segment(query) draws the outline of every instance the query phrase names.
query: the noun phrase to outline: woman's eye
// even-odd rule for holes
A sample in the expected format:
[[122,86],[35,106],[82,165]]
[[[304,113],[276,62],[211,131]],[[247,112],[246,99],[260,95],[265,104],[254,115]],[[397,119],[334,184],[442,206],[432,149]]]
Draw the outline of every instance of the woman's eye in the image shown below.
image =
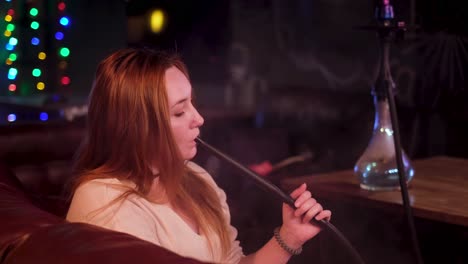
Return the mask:
[[177,117],[181,117],[185,112],[178,112],[180,113],[175,113],[176,118]]

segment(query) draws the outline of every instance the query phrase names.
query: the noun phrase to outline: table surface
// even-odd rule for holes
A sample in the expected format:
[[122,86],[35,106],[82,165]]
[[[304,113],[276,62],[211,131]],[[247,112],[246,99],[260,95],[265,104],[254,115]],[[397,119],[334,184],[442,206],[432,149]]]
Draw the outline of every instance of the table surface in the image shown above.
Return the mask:
[[[412,161],[415,171],[415,175],[409,186],[409,197],[413,211],[414,216],[464,226],[468,226],[468,159],[453,158],[444,156]],[[367,204],[373,206],[389,208],[402,208],[402,197],[399,190],[393,191],[370,191],[359,188],[358,177],[354,175],[353,170],[347,170],[327,173],[309,175],[293,178],[286,178],[281,182],[281,186],[286,190],[290,190],[302,183],[306,182],[313,195],[320,198],[339,199],[349,199]]]

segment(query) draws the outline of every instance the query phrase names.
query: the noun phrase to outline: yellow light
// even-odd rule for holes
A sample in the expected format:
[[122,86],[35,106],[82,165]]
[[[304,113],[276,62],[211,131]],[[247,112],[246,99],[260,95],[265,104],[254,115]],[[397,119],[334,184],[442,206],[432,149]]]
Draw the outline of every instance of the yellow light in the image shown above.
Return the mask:
[[10,58],[7,58],[5,63],[8,65],[12,65],[13,62],[12,61]]
[[42,52],[39,52],[38,55],[38,57],[40,60],[44,60],[46,57],[46,53]]
[[9,37],[11,36],[12,32],[8,30],[7,29],[4,33],[4,36]]
[[45,86],[46,85],[42,82],[38,82],[36,86],[37,89],[40,90],[44,90]]
[[6,15],[5,18],[6,23],[7,22],[11,22],[12,20],[12,16],[10,15]]
[[160,33],[162,30],[164,26],[165,22],[165,15],[163,11],[159,9],[155,9],[157,10],[152,11],[150,19],[150,27],[152,32],[155,33]]

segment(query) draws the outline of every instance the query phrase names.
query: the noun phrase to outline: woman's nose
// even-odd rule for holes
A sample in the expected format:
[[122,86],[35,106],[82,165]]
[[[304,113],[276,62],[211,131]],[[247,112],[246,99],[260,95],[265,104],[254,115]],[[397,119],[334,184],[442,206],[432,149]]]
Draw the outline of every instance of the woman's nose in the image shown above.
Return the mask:
[[199,127],[203,125],[204,123],[204,119],[196,109],[194,109],[194,122],[193,122],[195,127]]

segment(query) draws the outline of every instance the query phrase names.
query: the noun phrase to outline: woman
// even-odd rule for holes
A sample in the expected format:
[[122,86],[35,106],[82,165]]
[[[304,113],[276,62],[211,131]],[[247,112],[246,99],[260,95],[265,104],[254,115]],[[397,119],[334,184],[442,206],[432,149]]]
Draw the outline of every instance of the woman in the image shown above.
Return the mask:
[[74,172],[78,175],[70,208],[67,215],[68,220],[74,222],[86,222],[133,235],[168,249],[181,255],[203,261],[225,263],[285,263],[307,241],[319,232],[320,228],[308,222],[313,218],[330,220],[331,213],[314,200],[304,184],[291,193],[298,209],[294,210],[283,204],[283,224],[272,239],[254,254],[245,257],[236,239],[237,231],[230,224],[230,216],[225,194],[216,184],[207,172],[189,160],[195,156],[197,150],[195,140],[204,121],[192,103],[192,90],[185,65],[177,56],[145,49],[128,49],[116,51],[99,64],[89,102],[87,134],[77,156]]

